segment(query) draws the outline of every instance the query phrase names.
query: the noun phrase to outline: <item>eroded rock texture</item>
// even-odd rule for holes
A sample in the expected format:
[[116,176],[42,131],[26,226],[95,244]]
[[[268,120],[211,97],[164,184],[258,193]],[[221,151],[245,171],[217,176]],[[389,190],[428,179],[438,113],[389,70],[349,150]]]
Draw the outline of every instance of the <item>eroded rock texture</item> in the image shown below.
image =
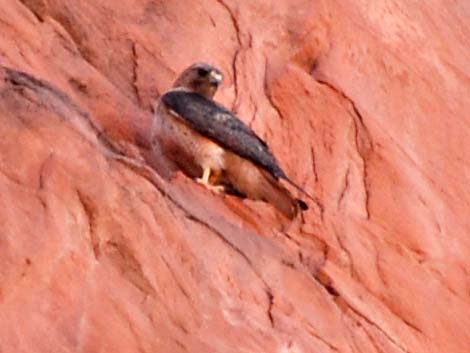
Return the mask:
[[[333,1],[160,1],[2,0],[0,6],[0,352],[299,352],[467,353],[470,346],[470,159],[470,45],[470,8],[467,1]],[[169,183],[151,169],[156,157],[147,144],[154,100],[169,87],[176,75],[195,60],[213,63],[226,74],[226,80],[216,99],[233,109],[269,143],[289,175],[317,197],[320,203],[290,225],[265,204],[216,196],[180,174]]]

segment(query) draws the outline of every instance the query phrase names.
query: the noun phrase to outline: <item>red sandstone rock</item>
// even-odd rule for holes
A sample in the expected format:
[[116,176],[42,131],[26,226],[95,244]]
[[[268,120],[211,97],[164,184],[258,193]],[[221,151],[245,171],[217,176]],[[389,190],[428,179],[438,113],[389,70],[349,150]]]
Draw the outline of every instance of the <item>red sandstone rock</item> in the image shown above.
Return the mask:
[[[470,224],[468,215],[470,207],[470,129],[469,8],[465,2],[341,1],[228,2],[142,1],[97,2],[40,0],[8,1],[0,13],[0,275],[0,352],[348,352],[467,353],[470,346]],[[268,205],[214,195],[180,174],[168,182],[148,167],[157,165],[155,152],[149,149],[148,136],[153,101],[170,86],[177,73],[194,61],[210,61],[226,73],[226,80],[216,99],[233,109],[270,143],[289,175],[317,197],[321,204],[288,225]]]

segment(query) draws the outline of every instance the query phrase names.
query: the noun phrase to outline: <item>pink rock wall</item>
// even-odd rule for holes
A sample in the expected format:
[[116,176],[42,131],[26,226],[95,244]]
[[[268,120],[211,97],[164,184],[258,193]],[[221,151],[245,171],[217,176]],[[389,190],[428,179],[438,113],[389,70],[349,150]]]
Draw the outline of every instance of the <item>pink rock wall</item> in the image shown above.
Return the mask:
[[[470,7],[465,0],[412,2],[400,0],[374,1],[156,1],[8,0],[1,3],[0,22],[0,352],[248,352],[467,353],[470,349],[470,65]],[[181,175],[168,182],[151,170],[156,157],[147,142],[154,100],[170,86],[178,72],[195,61],[207,61],[219,67],[227,77],[216,99],[231,108],[269,143],[286,171],[320,201],[290,225],[266,204],[215,195]]]

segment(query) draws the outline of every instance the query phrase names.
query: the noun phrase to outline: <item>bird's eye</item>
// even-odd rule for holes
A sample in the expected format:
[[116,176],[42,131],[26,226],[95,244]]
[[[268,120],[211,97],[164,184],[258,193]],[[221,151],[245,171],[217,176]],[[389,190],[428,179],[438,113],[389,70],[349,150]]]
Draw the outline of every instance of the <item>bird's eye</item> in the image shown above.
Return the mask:
[[208,70],[203,68],[199,68],[198,71],[198,75],[202,77],[207,76],[207,75],[209,72]]

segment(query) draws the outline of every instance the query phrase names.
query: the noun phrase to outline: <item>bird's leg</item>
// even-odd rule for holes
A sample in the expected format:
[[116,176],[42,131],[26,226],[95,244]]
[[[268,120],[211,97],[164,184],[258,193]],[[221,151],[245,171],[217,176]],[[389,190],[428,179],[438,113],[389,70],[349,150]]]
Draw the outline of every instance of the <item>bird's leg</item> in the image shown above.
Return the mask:
[[203,174],[202,178],[197,178],[196,181],[212,191],[219,193],[223,191],[224,191],[224,187],[221,185],[214,185],[210,184],[211,168],[207,167],[203,169]]
[[209,168],[204,168],[203,173],[203,174],[202,178],[197,178],[196,181],[204,185],[204,186],[208,186],[209,184],[209,180],[211,172],[211,169]]

